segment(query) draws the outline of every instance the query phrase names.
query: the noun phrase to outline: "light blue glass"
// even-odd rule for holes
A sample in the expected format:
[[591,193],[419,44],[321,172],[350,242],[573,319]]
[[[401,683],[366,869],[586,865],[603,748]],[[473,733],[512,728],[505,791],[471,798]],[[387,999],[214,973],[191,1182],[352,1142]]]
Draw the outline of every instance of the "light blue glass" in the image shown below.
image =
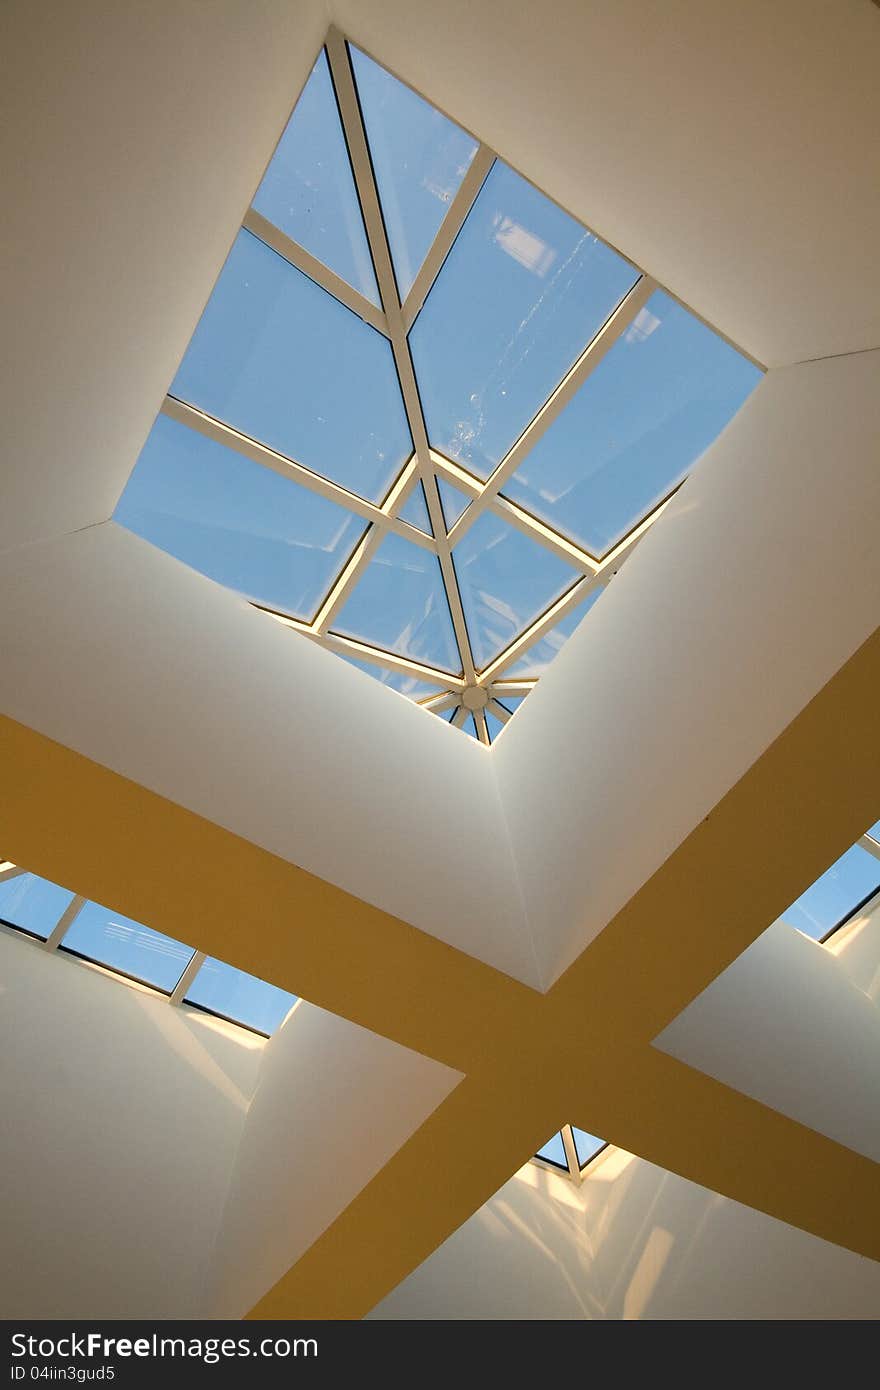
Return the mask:
[[568,1165],[561,1132],[557,1132],[538,1152],[537,1156],[551,1163],[567,1170]]
[[373,268],[351,168],[325,54],[322,50],[253,200],[255,209],[377,305],[379,301]]
[[667,295],[658,291],[530,452],[503,490],[505,494],[598,557],[612,547],[681,481],[760,381],[762,372]]
[[579,1165],[581,1169],[605,1146],[605,1141],[572,1126],[572,1128]]
[[452,720],[457,712],[457,707],[451,707],[453,708],[443,711],[438,716],[446,722],[451,723]]
[[399,517],[429,536],[433,535],[423,487],[421,481],[417,481],[411,490],[408,498],[399,513]]
[[88,901],[76,917],[61,943],[64,948],[169,993],[173,990],[193,954],[192,948],[95,903]]
[[370,500],[380,502],[413,450],[388,341],[248,232],[241,231],[234,244],[173,383],[171,394],[196,406],[289,457]]
[[198,971],[186,994],[186,1002],[270,1036],[284,1019],[298,997],[221,961],[208,957]]
[[512,696],[505,696],[503,697],[496,697],[499,703],[513,715],[520,706],[526,697],[522,696],[510,697]]
[[439,450],[486,478],[639,276],[633,267],[501,162],[496,162],[411,332],[411,345],[431,442]]
[[116,521],[214,580],[251,598],[310,621],[366,528],[364,521],[319,495],[160,414],[114,515]]
[[389,688],[398,692],[415,701],[440,693],[438,687],[418,680],[413,676],[351,657],[345,656],[343,659]]
[[871,827],[867,832],[867,833],[875,842],[880,843],[880,821],[879,821]]
[[473,714],[468,714],[463,723],[459,726],[462,731],[478,741],[477,729]]
[[349,47],[401,300],[406,296],[478,148],[478,142],[355,47]]
[[492,712],[487,710],[485,714],[490,740],[492,744],[504,728],[504,724]]
[[47,939],[74,897],[73,893],[49,881],[30,873],[24,873],[13,878],[0,881],[0,920],[19,928],[41,939]]
[[435,555],[392,533],[383,541],[342,610],[334,626],[336,632],[453,674],[461,674],[461,665],[438,560]]
[[527,679],[540,678],[565,644],[568,639],[598,599],[603,590],[597,588],[583,603],[568,614],[552,629],[527,650],[519,660],[505,670],[499,679]]
[[437,482],[447,532],[451,531],[454,525],[467,509],[472,499],[438,475]]
[[822,875],[778,920],[796,928],[817,941],[828,933],[853,911],[862,901],[880,889],[880,862],[871,854],[857,845],[851,848]]
[[475,662],[481,670],[579,578],[578,573],[553,553],[513,528],[491,513],[486,512],[476,521],[452,552]]

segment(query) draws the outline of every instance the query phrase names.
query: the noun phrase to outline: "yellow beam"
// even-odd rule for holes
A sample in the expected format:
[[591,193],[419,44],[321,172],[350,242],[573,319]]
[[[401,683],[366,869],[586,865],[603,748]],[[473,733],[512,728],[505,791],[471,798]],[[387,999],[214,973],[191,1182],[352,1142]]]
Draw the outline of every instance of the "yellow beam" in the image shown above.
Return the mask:
[[650,1040],[836,858],[880,812],[880,746],[875,731],[876,692],[880,685],[879,630],[809,704],[544,996],[10,720],[0,726],[6,793],[0,814],[3,850],[27,866],[465,1072],[465,1080],[253,1311],[260,1316],[360,1316],[454,1230],[561,1124],[570,1119],[686,1177],[864,1254],[880,1256],[877,1165],[653,1050]]

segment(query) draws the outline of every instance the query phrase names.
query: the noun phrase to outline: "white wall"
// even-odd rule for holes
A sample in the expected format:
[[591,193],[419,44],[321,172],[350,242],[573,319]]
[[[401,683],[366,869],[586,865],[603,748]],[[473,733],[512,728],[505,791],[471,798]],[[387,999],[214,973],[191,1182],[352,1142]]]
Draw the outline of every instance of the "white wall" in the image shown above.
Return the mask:
[[[278,855],[526,982],[536,984],[535,964],[488,751],[341,659],[287,629],[222,587],[112,522],[0,556],[1,708],[3,712]],[[131,914],[162,929],[162,891],[157,883],[156,899]],[[145,864],[141,890],[148,895],[156,881],[155,865]],[[243,922],[250,916],[245,894],[235,907]]]
[[259,1084],[246,1124],[213,1257],[210,1307],[213,1317],[240,1317],[279,1279],[446,1096],[460,1078],[456,1072],[302,1001],[269,1043]]
[[225,1198],[229,1176],[265,1044],[261,1039],[121,984],[4,930],[0,932],[0,1215],[0,1315],[4,1318],[183,1318],[201,1315],[209,1256]]
[[554,662],[494,749],[495,766],[544,985],[551,983],[633,895],[880,623],[880,550],[875,539],[880,493],[875,443],[880,435],[880,351],[771,371],[713,446]]
[[880,1020],[876,984],[880,971],[880,907],[842,931],[834,953],[780,921],[764,933],[655,1039],[655,1047],[880,1163]]
[[619,1150],[614,1150],[596,1164],[579,1190],[563,1178],[528,1164],[369,1315],[386,1319],[808,1319],[875,1318],[880,1304],[880,1265],[720,1196]]

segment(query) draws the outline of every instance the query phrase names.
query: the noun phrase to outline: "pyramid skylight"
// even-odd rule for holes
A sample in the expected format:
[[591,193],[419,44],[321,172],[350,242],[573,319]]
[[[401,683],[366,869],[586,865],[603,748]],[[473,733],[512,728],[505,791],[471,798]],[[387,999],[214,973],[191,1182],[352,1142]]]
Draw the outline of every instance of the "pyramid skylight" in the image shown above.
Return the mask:
[[292,113],[116,512],[115,520],[263,609],[303,638],[316,641],[487,745],[496,737],[690,470],[757,383],[761,371],[648,277],[372,59],[331,34]]

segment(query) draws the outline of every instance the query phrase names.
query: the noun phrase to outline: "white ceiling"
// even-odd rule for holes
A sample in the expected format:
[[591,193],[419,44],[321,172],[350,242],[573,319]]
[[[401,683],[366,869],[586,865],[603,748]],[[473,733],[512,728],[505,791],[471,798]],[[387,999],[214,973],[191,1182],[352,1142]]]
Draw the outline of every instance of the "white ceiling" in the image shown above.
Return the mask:
[[[327,26],[319,4],[222,0],[206,8],[162,0],[139,9],[93,0],[45,12],[21,0],[7,10],[7,48],[16,58],[4,92],[9,250],[3,321],[14,326],[0,402],[9,445],[3,471],[0,709],[526,980],[548,979],[705,812],[707,785],[699,757],[676,765],[676,821],[670,822],[663,778],[641,804],[641,850],[633,854],[630,800],[617,806],[615,839],[592,861],[577,838],[578,885],[569,880],[539,972],[531,950],[494,770],[495,754],[477,748],[173,561],[103,523],[112,510]],[[382,0],[363,6],[337,0],[332,13],[369,46],[764,361],[786,361],[875,344],[876,179],[871,177],[873,103],[868,101],[880,42],[880,14],[865,0],[837,4],[593,3],[527,7]],[[877,624],[876,547],[839,534],[833,574],[817,581],[823,514],[805,498],[792,532],[781,479],[798,481],[781,384],[782,413],[761,415],[769,381],[748,408],[749,461],[721,442],[725,465],[690,483],[599,605],[627,615],[615,651],[651,649],[657,555],[676,557],[676,515],[705,563],[691,571],[704,596],[699,624],[663,614],[679,660],[718,694],[715,648],[704,645],[711,597],[723,593],[730,630],[746,632],[759,613],[765,642],[785,641],[799,585],[845,608],[842,622],[808,625],[770,711],[764,670],[737,668],[737,737],[711,772],[719,795]],[[549,932],[543,904],[564,844],[539,859],[530,836],[536,822],[550,832],[617,794],[616,767],[597,773],[570,722],[584,713],[562,690],[566,668],[588,665],[606,640],[591,621],[496,748],[518,767],[515,840],[536,937]],[[809,451],[811,486],[845,485],[834,516],[867,529],[877,474],[869,471],[873,357],[817,365],[811,406],[820,421],[826,391],[862,403],[844,446]],[[719,517],[758,450],[763,471],[751,547],[778,521],[784,540],[786,608],[770,606],[769,568],[753,584],[730,587],[712,555]],[[601,699],[592,703],[591,739],[612,748],[616,718],[636,677],[628,659],[603,666]],[[558,709],[564,773],[548,806],[547,740],[533,737],[540,707]],[[668,754],[669,726],[652,717],[640,723],[640,746],[657,774]],[[609,862],[628,865],[599,905],[588,893]],[[401,834],[411,850],[408,870],[387,872]],[[721,696],[700,710],[705,727],[725,715]],[[198,726],[224,734],[224,756]],[[89,535],[32,543],[91,526]]]

